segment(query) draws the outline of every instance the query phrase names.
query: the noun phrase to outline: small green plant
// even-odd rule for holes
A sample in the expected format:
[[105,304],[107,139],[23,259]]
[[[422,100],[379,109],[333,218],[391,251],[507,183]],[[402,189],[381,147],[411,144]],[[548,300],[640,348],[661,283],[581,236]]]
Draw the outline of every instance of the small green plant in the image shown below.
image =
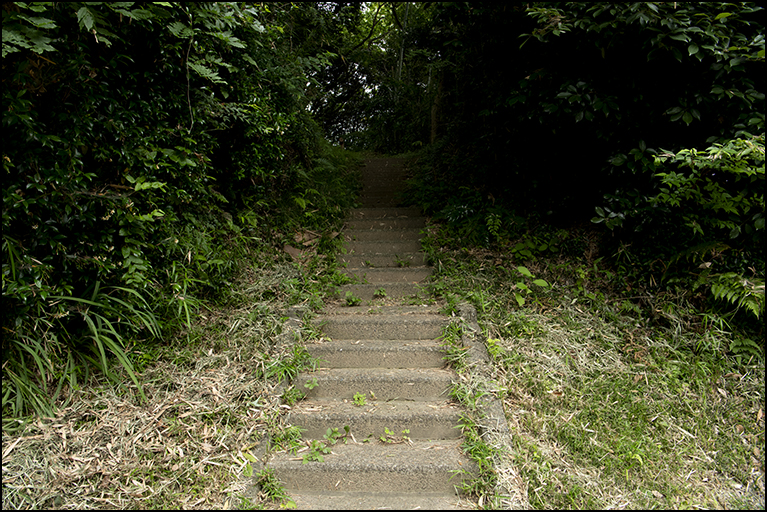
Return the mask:
[[328,428],[326,432],[323,437],[332,445],[335,445],[338,441],[343,440],[345,445],[348,441],[348,437],[350,436],[350,427],[347,425],[343,426],[344,432],[343,434],[340,433],[338,428]]
[[411,433],[409,429],[405,429],[401,431],[402,436],[399,436],[392,431],[387,427],[384,435],[379,436],[379,438],[383,443],[387,444],[391,444],[406,443],[411,444],[412,442],[410,438],[407,434]]
[[[532,294],[532,289],[523,281],[517,282],[514,286],[514,288],[520,291],[515,291],[514,294],[515,299],[521,308],[525,303],[525,296]],[[532,274],[525,266],[519,266],[516,270],[521,275],[526,278],[531,279],[532,283],[542,288],[546,288],[551,286],[543,279],[534,279]]]
[[345,295],[345,299],[347,306],[356,306],[360,304],[362,299],[354,295],[351,291],[347,291]]
[[374,298],[385,298],[387,295],[385,290],[382,286],[381,288],[376,289],[373,295]]
[[358,392],[354,395],[353,400],[354,405],[358,406],[362,406],[366,405],[367,401],[366,400],[366,395]]
[[331,448],[326,445],[325,442],[317,440],[312,440],[309,446],[309,451],[303,454],[302,458],[303,460],[302,464],[306,464],[313,461],[320,462],[324,462],[323,454],[327,454],[331,453]]
[[397,255],[395,255],[395,261],[398,267],[402,268],[403,267],[410,267],[411,263],[409,260],[402,259]]
[[316,378],[313,378],[304,384],[304,387],[310,390],[312,390],[316,387],[318,386],[318,382]]

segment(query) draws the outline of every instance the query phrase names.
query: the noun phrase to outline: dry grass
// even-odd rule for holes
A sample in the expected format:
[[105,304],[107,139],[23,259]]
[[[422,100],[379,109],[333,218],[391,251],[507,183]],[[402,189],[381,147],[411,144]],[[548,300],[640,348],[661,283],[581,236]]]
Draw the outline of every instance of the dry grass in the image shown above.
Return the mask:
[[240,477],[248,461],[244,454],[252,454],[265,433],[278,427],[280,407],[274,392],[275,383],[265,380],[263,370],[281,355],[272,353],[282,322],[275,309],[281,302],[261,300],[265,291],[278,296],[280,283],[297,273],[293,266],[277,266],[269,270],[246,270],[236,287],[241,306],[204,314],[187,339],[183,335],[162,347],[154,347],[150,354],[155,360],[142,371],[144,389],[149,401],[140,405],[134,388],[119,388],[94,381],[64,398],[70,405],[60,408],[55,418],[37,418],[14,434],[4,433],[2,443],[3,509],[53,508],[72,509],[95,508],[141,509],[192,508],[205,509],[243,506],[248,481]]

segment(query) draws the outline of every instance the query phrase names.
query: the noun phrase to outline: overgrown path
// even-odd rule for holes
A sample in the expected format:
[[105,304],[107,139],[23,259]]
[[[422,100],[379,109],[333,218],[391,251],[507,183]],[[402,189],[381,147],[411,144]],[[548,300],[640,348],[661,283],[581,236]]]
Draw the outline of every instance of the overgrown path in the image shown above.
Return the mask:
[[431,272],[420,250],[420,230],[426,225],[418,210],[396,207],[397,195],[404,183],[403,159],[394,158],[369,159],[363,171],[362,207],[352,211],[345,233],[346,253],[343,257],[348,273],[359,282],[343,286],[341,292],[344,305],[327,306],[317,321],[322,325],[322,338],[306,346],[310,353],[323,361],[321,369],[299,375],[297,387],[308,390],[307,397],[291,411],[290,422],[305,429],[304,438],[317,441],[301,454],[279,453],[268,463],[299,508],[417,508],[436,509],[464,508],[471,505],[456,493],[462,478],[468,478],[474,463],[461,452],[461,430],[456,429],[461,409],[447,397],[455,374],[444,366],[444,350],[437,338],[448,321],[435,305],[427,304],[424,282]]

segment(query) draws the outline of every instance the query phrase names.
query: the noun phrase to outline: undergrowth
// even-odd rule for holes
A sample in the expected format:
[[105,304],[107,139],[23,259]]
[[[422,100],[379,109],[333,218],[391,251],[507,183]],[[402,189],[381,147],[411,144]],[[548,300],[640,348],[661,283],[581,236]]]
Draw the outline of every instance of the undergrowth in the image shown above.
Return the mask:
[[[465,245],[449,224],[432,224],[424,244],[434,268],[433,286],[444,299],[446,312],[455,312],[462,301],[475,306],[483,340],[492,360],[492,374],[486,382],[475,372],[460,370],[466,360],[460,347],[448,347],[448,357],[461,375],[453,396],[469,408],[488,393],[503,402],[511,431],[510,456],[522,479],[525,499],[532,508],[688,508],[693,507],[764,508],[764,353],[762,333],[722,311],[701,308],[709,303],[698,292],[679,286],[671,289],[639,283],[619,266],[610,265],[600,253],[600,237],[589,228],[564,232],[538,224],[534,232],[524,231],[486,247]],[[524,305],[518,300],[521,265],[530,273],[526,283],[539,278],[551,286],[529,286]],[[551,252],[545,240],[559,240],[562,250]],[[487,494],[493,485],[489,480],[481,491]]]
[[[333,258],[343,217],[354,199],[359,157],[328,147],[325,159],[305,172],[304,183],[295,184],[297,189],[313,188],[321,194],[302,203],[281,198],[274,205],[277,216],[255,208],[231,214],[216,209],[178,226],[175,237],[167,241],[170,263],[166,283],[151,296],[138,297],[154,308],[132,308],[120,297],[134,292],[95,285],[86,299],[58,299],[69,308],[69,315],[83,319],[95,348],[91,355],[84,349],[82,359],[56,349],[57,331],[54,324],[39,327],[40,353],[26,370],[48,385],[47,389],[22,388],[24,379],[12,382],[39,406],[31,415],[5,379],[3,385],[3,508],[64,508],[85,507],[146,508],[256,506],[282,499],[279,488],[266,486],[263,496],[248,496],[251,481],[241,476],[254,473],[254,460],[267,434],[280,431],[282,408],[275,388],[316,363],[304,349],[280,342],[287,310],[293,305],[315,310],[343,279]],[[268,474],[260,474],[262,482],[272,482]],[[14,370],[6,358],[5,370]]]

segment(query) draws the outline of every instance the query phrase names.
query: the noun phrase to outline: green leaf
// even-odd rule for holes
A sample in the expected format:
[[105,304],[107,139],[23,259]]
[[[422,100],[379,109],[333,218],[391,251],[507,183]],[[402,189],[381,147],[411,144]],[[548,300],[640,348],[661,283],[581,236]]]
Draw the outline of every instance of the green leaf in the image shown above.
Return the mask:
[[78,22],[81,28],[84,27],[89,31],[92,30],[94,22],[94,16],[87,7],[81,7],[77,12]]
[[549,287],[549,285],[545,280],[539,279],[537,279],[533,281],[533,284],[535,284],[541,287]]
[[694,43],[693,43],[688,46],[688,52],[690,56],[691,56],[697,53],[699,50],[698,46]]
[[718,19],[726,18],[732,15],[733,13],[724,12],[719,14],[715,17],[715,20],[720,20]]
[[519,293],[515,293],[514,295],[517,302],[520,307],[524,306],[525,302],[525,298],[520,295]]
[[526,267],[520,266],[518,267],[517,268],[518,272],[523,275],[529,277],[533,277],[531,273]]
[[188,38],[194,35],[194,31],[192,29],[180,22],[176,21],[167,26],[169,30],[174,36],[181,38]]

